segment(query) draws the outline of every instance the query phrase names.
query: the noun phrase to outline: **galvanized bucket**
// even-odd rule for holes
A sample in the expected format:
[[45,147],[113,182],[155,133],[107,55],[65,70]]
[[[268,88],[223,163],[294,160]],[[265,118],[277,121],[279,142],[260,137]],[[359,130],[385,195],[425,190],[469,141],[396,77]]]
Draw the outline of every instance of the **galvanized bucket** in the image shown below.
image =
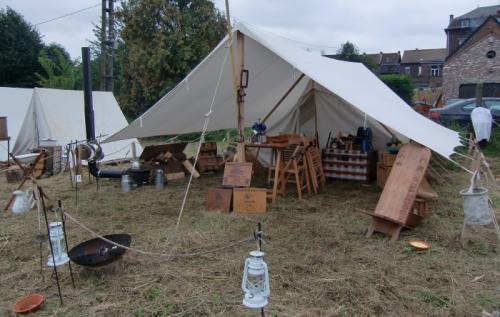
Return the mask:
[[474,189],[468,188],[461,191],[460,190],[460,194],[463,198],[463,205],[465,217],[465,223],[471,225],[487,225],[493,222],[492,216],[490,210],[489,202],[488,189],[482,187],[472,188]]

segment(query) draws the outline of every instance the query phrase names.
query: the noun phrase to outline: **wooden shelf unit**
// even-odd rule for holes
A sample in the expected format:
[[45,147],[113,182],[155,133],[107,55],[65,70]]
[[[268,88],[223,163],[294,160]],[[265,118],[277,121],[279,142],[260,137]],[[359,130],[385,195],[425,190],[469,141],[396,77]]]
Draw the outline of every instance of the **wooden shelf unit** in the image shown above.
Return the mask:
[[373,151],[367,152],[362,152],[358,150],[347,150],[327,148],[323,150],[323,166],[326,178],[335,179],[340,179],[368,182],[372,179],[373,171],[374,171],[373,167],[376,162],[376,156]]

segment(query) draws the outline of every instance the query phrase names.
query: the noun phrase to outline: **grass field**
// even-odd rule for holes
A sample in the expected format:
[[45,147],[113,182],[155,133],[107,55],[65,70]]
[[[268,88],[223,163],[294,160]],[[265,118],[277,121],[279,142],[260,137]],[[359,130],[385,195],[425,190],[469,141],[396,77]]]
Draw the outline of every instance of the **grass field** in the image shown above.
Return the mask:
[[[468,176],[459,170],[449,171],[440,170],[448,183],[431,182],[441,197],[431,204],[432,215],[418,228],[403,232],[399,241],[392,243],[380,235],[367,239],[364,235],[370,220],[366,215],[356,212],[356,208],[373,209],[380,194],[377,186],[337,181],[330,182],[322,193],[299,201],[291,194],[270,207],[265,215],[216,214],[205,211],[206,188],[221,186],[221,176],[206,176],[194,181],[175,243],[171,244],[177,216],[187,181],[170,182],[162,192],[146,185],[129,193],[120,193],[118,181],[102,180],[99,192],[86,179],[79,193],[79,209],[75,208],[75,195],[67,174],[39,181],[50,197],[63,200],[67,212],[101,234],[128,233],[133,236],[133,247],[160,253],[187,253],[215,249],[251,236],[257,222],[261,221],[265,235],[264,249],[271,276],[271,297],[265,316],[480,316],[482,310],[489,311],[500,310],[500,260],[498,246],[480,238],[465,249],[458,243],[464,217],[458,191],[468,185]],[[16,298],[32,292],[42,293],[47,299],[46,304],[35,316],[259,316],[259,312],[247,310],[241,305],[242,293],[240,287],[243,264],[248,252],[256,248],[254,243],[240,244],[220,251],[199,256],[168,259],[127,252],[122,261],[108,268],[93,271],[74,265],[76,289],[72,289],[67,265],[61,268],[64,305],[59,305],[56,285],[49,268],[44,264],[42,277],[39,271],[39,245],[33,241],[38,227],[36,212],[31,212],[23,215],[0,213],[0,316],[11,316],[11,307]],[[90,234],[68,221],[69,247],[91,238]],[[408,248],[408,240],[414,238],[427,240],[433,246],[429,252],[417,253]],[[3,206],[16,184],[7,184],[0,182],[0,200]],[[499,171],[500,161],[493,161],[493,169]],[[43,259],[45,264],[48,251],[45,243]]]

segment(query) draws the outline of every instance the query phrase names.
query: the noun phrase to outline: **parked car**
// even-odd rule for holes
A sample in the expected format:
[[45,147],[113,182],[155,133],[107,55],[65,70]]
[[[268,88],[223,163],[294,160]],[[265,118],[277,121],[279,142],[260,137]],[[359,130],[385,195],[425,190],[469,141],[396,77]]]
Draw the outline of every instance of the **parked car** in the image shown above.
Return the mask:
[[[474,97],[470,99],[465,99],[454,102],[449,104],[442,108],[436,109],[431,109],[429,112],[429,119],[440,122],[447,122],[456,121],[460,124],[466,124],[470,122],[470,115],[472,111],[476,106],[476,101]],[[486,107],[490,109],[493,116],[493,120],[497,121],[500,120],[500,98],[492,97],[483,97],[483,103]]]

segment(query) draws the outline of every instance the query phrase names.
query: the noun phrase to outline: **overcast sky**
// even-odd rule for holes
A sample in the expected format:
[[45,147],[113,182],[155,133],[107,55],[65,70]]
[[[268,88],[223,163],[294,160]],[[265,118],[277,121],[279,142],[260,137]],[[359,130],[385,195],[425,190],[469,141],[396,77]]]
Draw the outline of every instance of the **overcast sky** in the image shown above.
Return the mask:
[[[417,1],[395,0],[235,0],[230,0],[230,12],[233,17],[247,23],[263,27],[275,33],[310,44],[328,47],[330,52],[335,52],[339,45],[348,40],[356,44],[362,52],[373,53],[381,51],[394,51],[418,48],[434,48],[445,47],[445,34],[443,30],[447,25],[450,13],[459,16],[479,6],[496,5],[500,4],[500,0],[423,0]],[[64,46],[70,53],[73,58],[79,57],[81,47],[89,44],[87,40],[93,38],[92,29],[94,24],[100,22],[100,7],[98,6],[70,16],[37,26],[45,43],[56,42]],[[100,0],[0,0],[0,8],[8,6],[22,14],[32,25],[82,9],[100,4]],[[214,0],[218,8],[224,10],[224,0]]]

